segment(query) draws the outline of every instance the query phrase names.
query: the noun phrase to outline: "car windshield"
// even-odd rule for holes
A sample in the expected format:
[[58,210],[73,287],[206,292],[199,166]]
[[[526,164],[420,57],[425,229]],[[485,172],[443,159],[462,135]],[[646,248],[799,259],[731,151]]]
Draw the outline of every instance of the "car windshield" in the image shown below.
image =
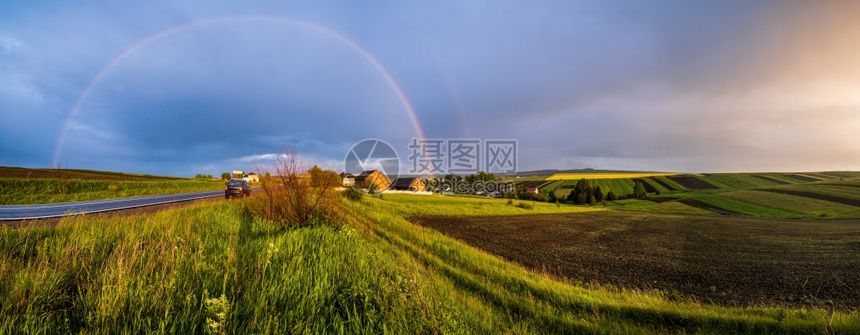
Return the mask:
[[231,186],[240,186],[242,185],[242,181],[236,180],[232,180],[226,185]]

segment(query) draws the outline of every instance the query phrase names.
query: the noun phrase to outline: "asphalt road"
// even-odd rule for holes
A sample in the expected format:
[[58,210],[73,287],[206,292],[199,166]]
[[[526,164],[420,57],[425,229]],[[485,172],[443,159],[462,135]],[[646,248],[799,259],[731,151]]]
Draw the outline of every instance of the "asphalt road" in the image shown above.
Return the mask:
[[212,191],[153,196],[127,198],[104,200],[76,202],[32,205],[8,205],[0,206],[0,221],[25,220],[57,217],[74,214],[93,213],[110,211],[140,207],[193,200],[205,198],[224,196],[224,190]]

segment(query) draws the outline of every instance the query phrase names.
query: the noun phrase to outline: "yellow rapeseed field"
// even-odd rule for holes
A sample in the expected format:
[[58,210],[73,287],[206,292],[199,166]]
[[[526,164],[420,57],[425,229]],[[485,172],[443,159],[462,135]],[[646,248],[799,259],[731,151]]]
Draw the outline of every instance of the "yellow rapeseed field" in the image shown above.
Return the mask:
[[583,178],[588,179],[606,179],[629,178],[638,178],[658,176],[665,176],[676,175],[676,173],[558,173],[547,178],[546,180],[578,180]]

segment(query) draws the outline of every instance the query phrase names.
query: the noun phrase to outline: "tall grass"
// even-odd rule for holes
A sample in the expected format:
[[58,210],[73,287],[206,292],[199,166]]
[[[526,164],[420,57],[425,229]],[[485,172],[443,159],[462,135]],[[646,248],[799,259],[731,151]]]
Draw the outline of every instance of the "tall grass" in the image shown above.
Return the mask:
[[320,226],[295,230],[283,229],[255,218],[243,209],[240,201],[215,205],[202,205],[150,215],[116,219],[65,218],[56,228],[0,229],[0,333],[40,332],[63,333],[93,332],[232,333],[341,333],[359,330],[367,332],[424,332],[428,326],[422,320],[407,273],[352,227]]
[[46,179],[0,178],[0,205],[17,205],[95,200],[140,196],[158,195],[185,192],[207,191],[223,189],[224,183],[219,181],[197,180],[160,180],[138,181],[94,180],[70,179],[72,180]]
[[542,273],[531,272],[434,231],[411,224],[403,216],[440,213],[461,206],[473,214],[482,210],[504,216],[526,212],[566,212],[585,208],[536,204],[531,211],[507,205],[505,200],[452,197],[424,197],[394,194],[383,199],[367,198],[357,203],[344,199],[342,220],[292,229],[254,216],[247,208],[249,200],[204,204],[152,214],[120,218],[64,218],[56,228],[37,227],[17,228],[0,227],[0,333],[314,333],[583,333],[746,332],[787,333],[860,332],[860,314],[758,307],[732,308],[705,305],[688,301],[672,301],[658,294],[609,288],[583,288]]

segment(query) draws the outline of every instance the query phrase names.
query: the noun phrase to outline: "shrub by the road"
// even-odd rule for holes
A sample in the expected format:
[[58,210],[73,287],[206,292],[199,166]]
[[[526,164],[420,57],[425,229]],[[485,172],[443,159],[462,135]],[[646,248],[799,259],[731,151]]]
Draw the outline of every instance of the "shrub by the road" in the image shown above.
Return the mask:
[[317,167],[310,168],[294,149],[293,150],[277,156],[276,160],[270,168],[276,173],[270,178],[263,178],[262,182],[263,196],[255,198],[250,204],[251,210],[257,215],[286,227],[300,227],[320,224],[333,223],[340,212],[340,203],[335,190],[337,180],[333,178],[316,178],[317,174],[326,174]]

